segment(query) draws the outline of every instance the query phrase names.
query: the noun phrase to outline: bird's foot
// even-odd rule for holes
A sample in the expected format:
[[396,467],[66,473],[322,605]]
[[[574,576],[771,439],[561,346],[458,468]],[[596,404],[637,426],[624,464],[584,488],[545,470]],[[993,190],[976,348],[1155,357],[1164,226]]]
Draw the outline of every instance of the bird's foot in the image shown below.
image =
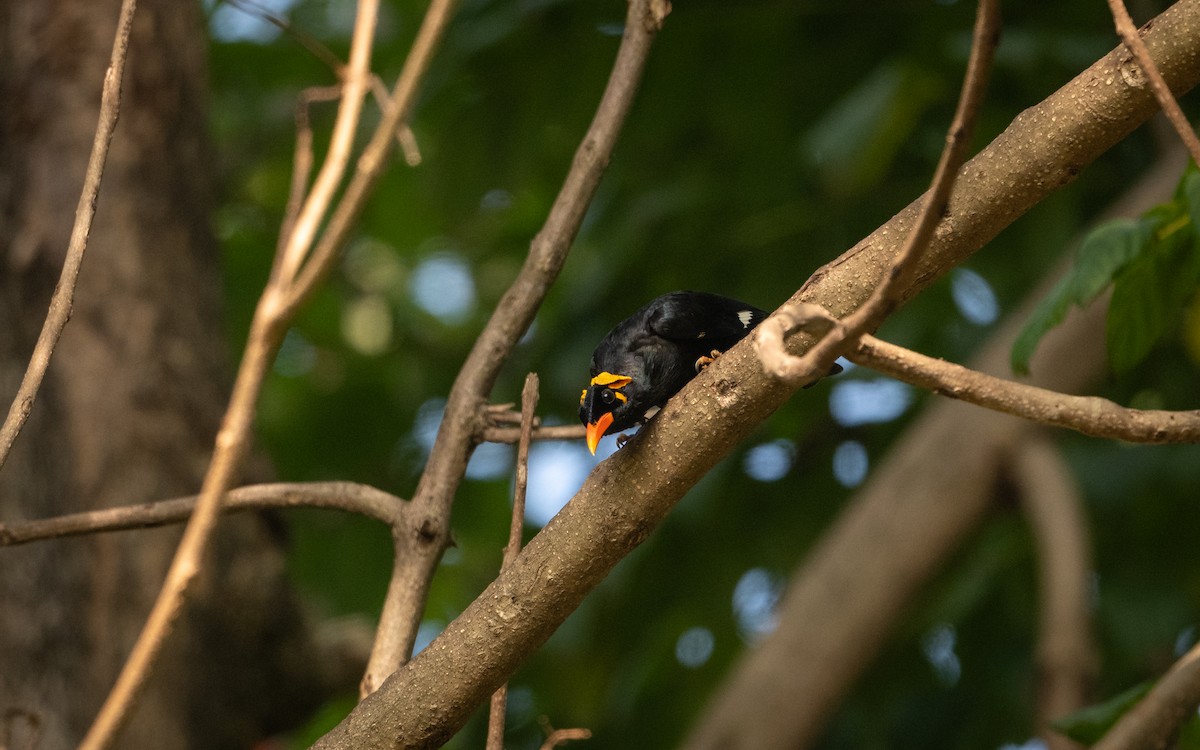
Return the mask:
[[695,369],[698,374],[711,364],[721,355],[721,351],[714,349],[712,349],[709,355],[699,357],[694,364]]
[[631,438],[631,436],[626,434],[619,434],[616,438],[616,446],[618,450],[624,447],[624,446]]

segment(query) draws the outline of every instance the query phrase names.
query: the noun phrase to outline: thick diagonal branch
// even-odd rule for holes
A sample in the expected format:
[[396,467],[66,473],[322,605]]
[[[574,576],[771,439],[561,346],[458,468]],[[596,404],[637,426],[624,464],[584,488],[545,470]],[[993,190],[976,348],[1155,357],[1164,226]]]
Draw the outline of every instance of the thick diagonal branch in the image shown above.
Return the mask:
[[[601,464],[570,503],[527,545],[513,566],[484,591],[434,642],[397,673],[315,746],[321,748],[429,747],[449,737],[479,703],[539,646],[624,556],[646,538],[685,492],[797,390],[765,374],[746,342],[732,348],[680,392],[625,448]],[[964,167],[953,196],[909,286],[899,291],[900,300],[916,294],[969,256],[1030,207],[1075,178],[1081,169],[1155,113],[1157,106],[1148,91],[1125,84],[1117,71],[1124,51],[1111,52],[1042,103],[1020,115],[1003,134]],[[889,266],[921,206],[913,204],[812,277],[791,301],[813,302],[842,316],[865,301]],[[1200,0],[1184,0],[1157,18],[1145,39],[1164,76],[1177,92],[1189,89],[1200,79]],[[801,352],[807,342],[792,341],[790,351]],[[731,738],[712,736],[714,744]]]

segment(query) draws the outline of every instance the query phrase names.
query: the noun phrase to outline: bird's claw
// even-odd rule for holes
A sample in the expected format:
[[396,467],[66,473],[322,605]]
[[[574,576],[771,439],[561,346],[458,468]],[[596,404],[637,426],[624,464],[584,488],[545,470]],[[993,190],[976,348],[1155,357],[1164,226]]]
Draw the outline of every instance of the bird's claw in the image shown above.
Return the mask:
[[694,366],[697,373],[698,373],[714,362],[721,354],[720,350],[712,349],[709,355],[699,357],[695,362]]
[[618,450],[624,447],[624,446],[631,438],[631,436],[624,434],[619,434],[616,438],[616,446]]

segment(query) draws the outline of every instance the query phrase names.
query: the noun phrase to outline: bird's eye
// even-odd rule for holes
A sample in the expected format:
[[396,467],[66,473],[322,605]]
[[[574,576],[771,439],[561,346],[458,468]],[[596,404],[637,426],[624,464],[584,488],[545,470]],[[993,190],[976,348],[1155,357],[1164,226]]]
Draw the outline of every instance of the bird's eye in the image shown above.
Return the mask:
[[611,405],[615,400],[613,391],[607,388],[601,391],[601,399],[603,403],[607,405]]

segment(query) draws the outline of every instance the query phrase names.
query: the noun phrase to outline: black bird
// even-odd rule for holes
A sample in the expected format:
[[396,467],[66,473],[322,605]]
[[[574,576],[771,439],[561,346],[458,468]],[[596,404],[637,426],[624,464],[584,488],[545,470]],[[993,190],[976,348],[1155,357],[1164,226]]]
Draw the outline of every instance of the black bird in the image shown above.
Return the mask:
[[741,339],[768,315],[763,310],[730,298],[704,292],[676,291],[656,298],[617,325],[598,345],[591,360],[591,382],[581,395],[579,415],[586,427],[587,444],[593,455],[601,437],[607,432],[625,430],[650,418],[706,365]]

